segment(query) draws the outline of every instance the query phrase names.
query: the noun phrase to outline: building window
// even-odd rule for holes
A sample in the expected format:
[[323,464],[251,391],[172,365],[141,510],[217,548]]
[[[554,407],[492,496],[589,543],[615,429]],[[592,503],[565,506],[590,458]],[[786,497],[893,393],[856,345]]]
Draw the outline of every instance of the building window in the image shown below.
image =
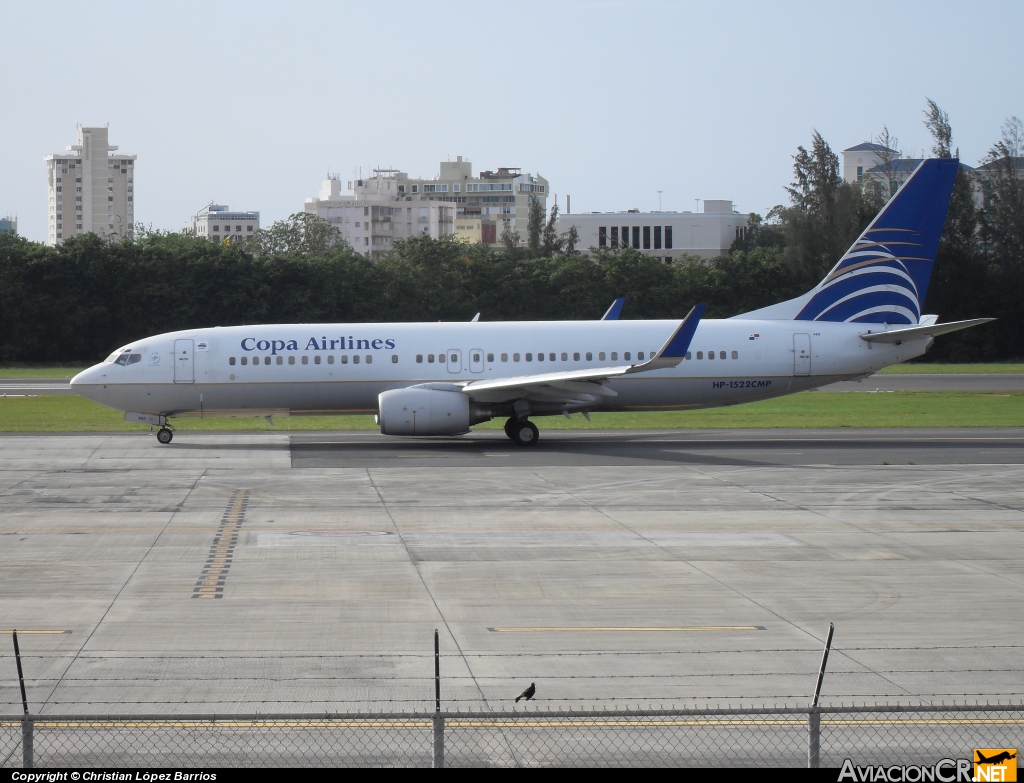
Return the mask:
[[634,249],[640,249],[640,226],[632,226],[632,245]]
[[415,185],[415,184],[411,186],[411,192],[414,193],[418,193],[418,185]]
[[254,228],[252,225],[248,225],[247,228],[247,232],[253,232]]
[[665,226],[664,233],[664,245],[665,249],[673,249],[673,226]]
[[607,246],[607,227],[601,226],[598,233],[598,244],[601,248]]
[[612,226],[611,229],[611,248],[618,248],[619,231],[618,226]]
[[662,245],[662,226],[654,226],[654,249],[661,249]]
[[649,226],[643,226],[643,249],[651,249],[651,230]]

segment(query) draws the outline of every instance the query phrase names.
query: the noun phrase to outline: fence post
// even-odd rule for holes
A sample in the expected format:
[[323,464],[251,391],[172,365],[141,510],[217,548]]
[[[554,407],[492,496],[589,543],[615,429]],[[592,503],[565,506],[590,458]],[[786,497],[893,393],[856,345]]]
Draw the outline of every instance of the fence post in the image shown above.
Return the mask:
[[808,714],[808,768],[820,768],[820,712],[818,705],[823,680],[834,632],[834,624],[830,623],[829,631],[827,635],[811,705]]
[[34,755],[33,744],[33,738],[34,726],[33,722],[27,719],[29,712],[21,658],[16,629],[13,629],[12,636],[21,695],[22,697],[24,714],[26,718],[22,720],[23,767],[29,769],[33,768]]
[[432,768],[444,768],[444,720],[440,713],[441,708],[440,697],[439,639],[438,630],[435,629],[434,639],[435,687],[435,713],[432,723],[433,736],[432,751]]
[[817,707],[811,707],[808,713],[808,768],[815,769],[820,768],[820,713]]

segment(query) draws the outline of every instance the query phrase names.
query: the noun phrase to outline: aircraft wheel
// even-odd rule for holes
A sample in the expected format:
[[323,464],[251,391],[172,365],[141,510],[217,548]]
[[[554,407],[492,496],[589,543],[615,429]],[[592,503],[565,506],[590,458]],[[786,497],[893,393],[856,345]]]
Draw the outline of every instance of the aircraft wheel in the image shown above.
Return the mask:
[[512,440],[519,446],[534,446],[539,438],[539,430],[533,423],[525,419],[517,422],[511,431]]
[[157,438],[159,443],[164,444],[169,444],[172,440],[173,436],[173,432],[169,429],[165,428],[161,428],[157,433]]
[[517,423],[518,419],[514,417],[510,417],[504,425],[504,431],[507,437],[512,440],[515,440],[513,433],[513,429]]

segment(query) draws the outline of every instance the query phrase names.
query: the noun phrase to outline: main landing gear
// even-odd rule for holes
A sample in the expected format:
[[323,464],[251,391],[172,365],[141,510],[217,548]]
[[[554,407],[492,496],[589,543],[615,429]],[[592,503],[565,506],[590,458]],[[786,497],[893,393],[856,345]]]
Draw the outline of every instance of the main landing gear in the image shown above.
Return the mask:
[[514,417],[510,417],[506,423],[504,429],[507,436],[515,443],[520,446],[531,446],[535,444],[539,438],[539,431],[537,427],[527,419],[521,419]]
[[157,433],[157,438],[158,442],[165,445],[171,443],[173,436],[173,431],[164,425]]

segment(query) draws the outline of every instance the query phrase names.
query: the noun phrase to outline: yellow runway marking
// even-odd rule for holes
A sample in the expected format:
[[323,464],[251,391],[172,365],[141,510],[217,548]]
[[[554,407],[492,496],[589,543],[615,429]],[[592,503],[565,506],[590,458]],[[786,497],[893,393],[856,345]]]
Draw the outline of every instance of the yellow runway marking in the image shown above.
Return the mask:
[[[582,728],[779,726],[807,726],[806,718],[677,718],[598,719],[546,718],[533,719],[524,717],[511,717],[507,720],[446,718],[445,725],[449,727],[473,729],[492,728]],[[432,726],[431,719],[370,719],[364,720],[343,719],[339,720],[197,721],[35,721],[36,728],[57,729],[149,729],[158,728],[201,729],[328,728],[423,728]],[[988,725],[1024,725],[1024,719],[1003,718],[946,719],[916,718],[905,720],[878,719],[822,720],[822,725],[845,726],[915,726],[938,725],[975,726]],[[0,727],[10,728],[19,726],[21,721],[0,721]]]
[[489,631],[501,633],[565,632],[696,632],[757,631],[766,630],[764,626],[698,626],[658,627],[630,627],[618,626],[596,627],[488,627]]

